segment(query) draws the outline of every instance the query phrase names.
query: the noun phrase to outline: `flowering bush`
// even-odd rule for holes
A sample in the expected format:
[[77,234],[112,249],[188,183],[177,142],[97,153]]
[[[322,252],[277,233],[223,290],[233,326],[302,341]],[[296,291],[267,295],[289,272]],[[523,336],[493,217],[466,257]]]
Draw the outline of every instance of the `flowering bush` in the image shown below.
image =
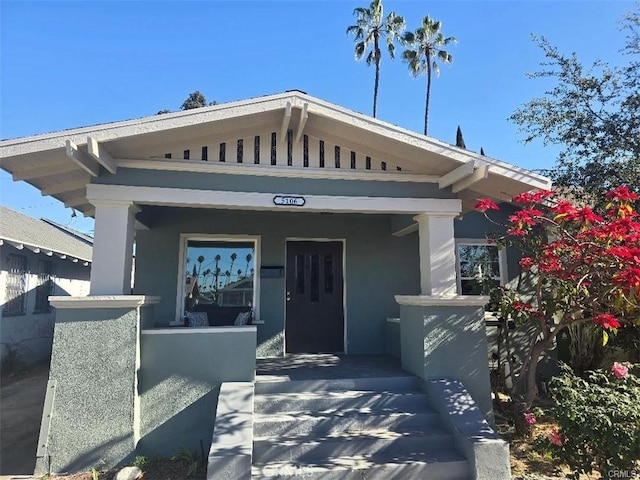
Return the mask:
[[640,365],[632,366],[615,363],[610,372],[597,371],[590,372],[586,379],[576,377],[569,368],[565,367],[561,376],[553,379],[550,385],[551,391],[557,403],[553,413],[558,423],[558,429],[546,437],[538,437],[536,444],[539,449],[549,453],[555,458],[572,469],[572,478],[577,479],[581,473],[589,474],[594,470],[600,472],[603,478],[611,478],[611,472],[632,471],[640,472],[637,462],[640,458],[640,379],[631,372],[639,370]]
[[[507,236],[496,241],[500,244],[515,245],[522,253],[520,264],[522,271],[530,275],[533,290],[524,296],[521,292],[503,291],[497,302],[501,316],[522,323],[532,320],[537,324],[539,335],[532,343],[519,373],[515,378],[513,395],[522,395],[521,407],[524,412],[529,409],[537,394],[536,379],[536,366],[541,355],[553,346],[557,334],[568,325],[591,322],[602,330],[603,343],[619,328],[640,321],[640,222],[632,204],[639,196],[623,185],[608,193],[606,211],[597,213],[586,207],[578,207],[557,197],[552,191],[527,192],[512,198],[522,208],[508,217]],[[500,208],[489,199],[480,199],[475,207],[490,219],[488,212]]]

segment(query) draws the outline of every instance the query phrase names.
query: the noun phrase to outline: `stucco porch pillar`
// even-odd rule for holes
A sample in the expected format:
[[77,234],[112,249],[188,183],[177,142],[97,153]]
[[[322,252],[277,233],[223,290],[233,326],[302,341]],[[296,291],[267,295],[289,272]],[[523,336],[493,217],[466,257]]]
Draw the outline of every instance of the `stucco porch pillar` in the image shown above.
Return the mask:
[[94,240],[90,281],[90,295],[115,295],[130,294],[131,288],[132,260],[135,231],[135,215],[140,209],[130,201],[94,202],[95,210],[95,221]]
[[424,213],[413,217],[418,224],[421,291],[421,295],[444,296],[457,295],[456,278],[456,258],[454,232],[454,219],[461,212],[434,213]]

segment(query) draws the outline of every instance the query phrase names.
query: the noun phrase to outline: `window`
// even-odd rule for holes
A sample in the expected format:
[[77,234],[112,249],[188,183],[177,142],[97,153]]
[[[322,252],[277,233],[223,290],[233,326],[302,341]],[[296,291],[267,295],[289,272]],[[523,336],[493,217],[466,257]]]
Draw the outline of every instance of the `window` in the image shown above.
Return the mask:
[[253,310],[256,315],[258,297],[256,283],[258,267],[257,248],[258,240],[254,238],[242,237],[235,238],[229,237],[205,236],[188,238],[183,236],[183,250],[182,279],[180,283],[182,290],[179,318],[183,318],[184,312],[195,311],[207,311],[210,321],[214,322],[237,314],[238,310]]
[[27,285],[27,259],[24,255],[9,254],[8,259],[8,269],[6,286],[5,303],[2,312],[2,316],[15,316],[25,314]]
[[51,309],[48,297],[53,294],[54,287],[53,274],[53,266],[51,261],[43,260],[38,260],[38,283],[36,289],[36,296],[34,313],[49,313]]
[[481,240],[459,240],[457,244],[456,254],[457,258],[458,290],[461,295],[487,295],[493,286],[504,285],[506,276],[506,262],[504,252],[496,246]]

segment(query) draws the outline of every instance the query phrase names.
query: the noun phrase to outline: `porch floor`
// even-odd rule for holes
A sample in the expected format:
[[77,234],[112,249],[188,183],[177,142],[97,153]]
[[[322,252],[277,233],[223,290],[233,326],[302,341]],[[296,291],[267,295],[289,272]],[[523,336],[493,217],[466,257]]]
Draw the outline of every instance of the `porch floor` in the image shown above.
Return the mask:
[[414,376],[401,368],[399,359],[386,355],[348,355],[326,354],[289,354],[284,357],[270,358],[257,358],[256,363],[256,381],[266,380],[270,377],[287,377],[291,380],[363,378],[384,377]]

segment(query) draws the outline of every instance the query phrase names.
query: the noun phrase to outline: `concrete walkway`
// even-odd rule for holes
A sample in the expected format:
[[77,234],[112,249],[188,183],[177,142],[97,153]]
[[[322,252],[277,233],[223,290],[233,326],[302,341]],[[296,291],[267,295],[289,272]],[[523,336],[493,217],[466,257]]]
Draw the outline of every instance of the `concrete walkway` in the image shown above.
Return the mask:
[[3,383],[0,387],[0,470],[0,478],[12,478],[32,475],[35,467],[35,457],[46,388],[49,372],[49,365],[37,365],[19,379]]

